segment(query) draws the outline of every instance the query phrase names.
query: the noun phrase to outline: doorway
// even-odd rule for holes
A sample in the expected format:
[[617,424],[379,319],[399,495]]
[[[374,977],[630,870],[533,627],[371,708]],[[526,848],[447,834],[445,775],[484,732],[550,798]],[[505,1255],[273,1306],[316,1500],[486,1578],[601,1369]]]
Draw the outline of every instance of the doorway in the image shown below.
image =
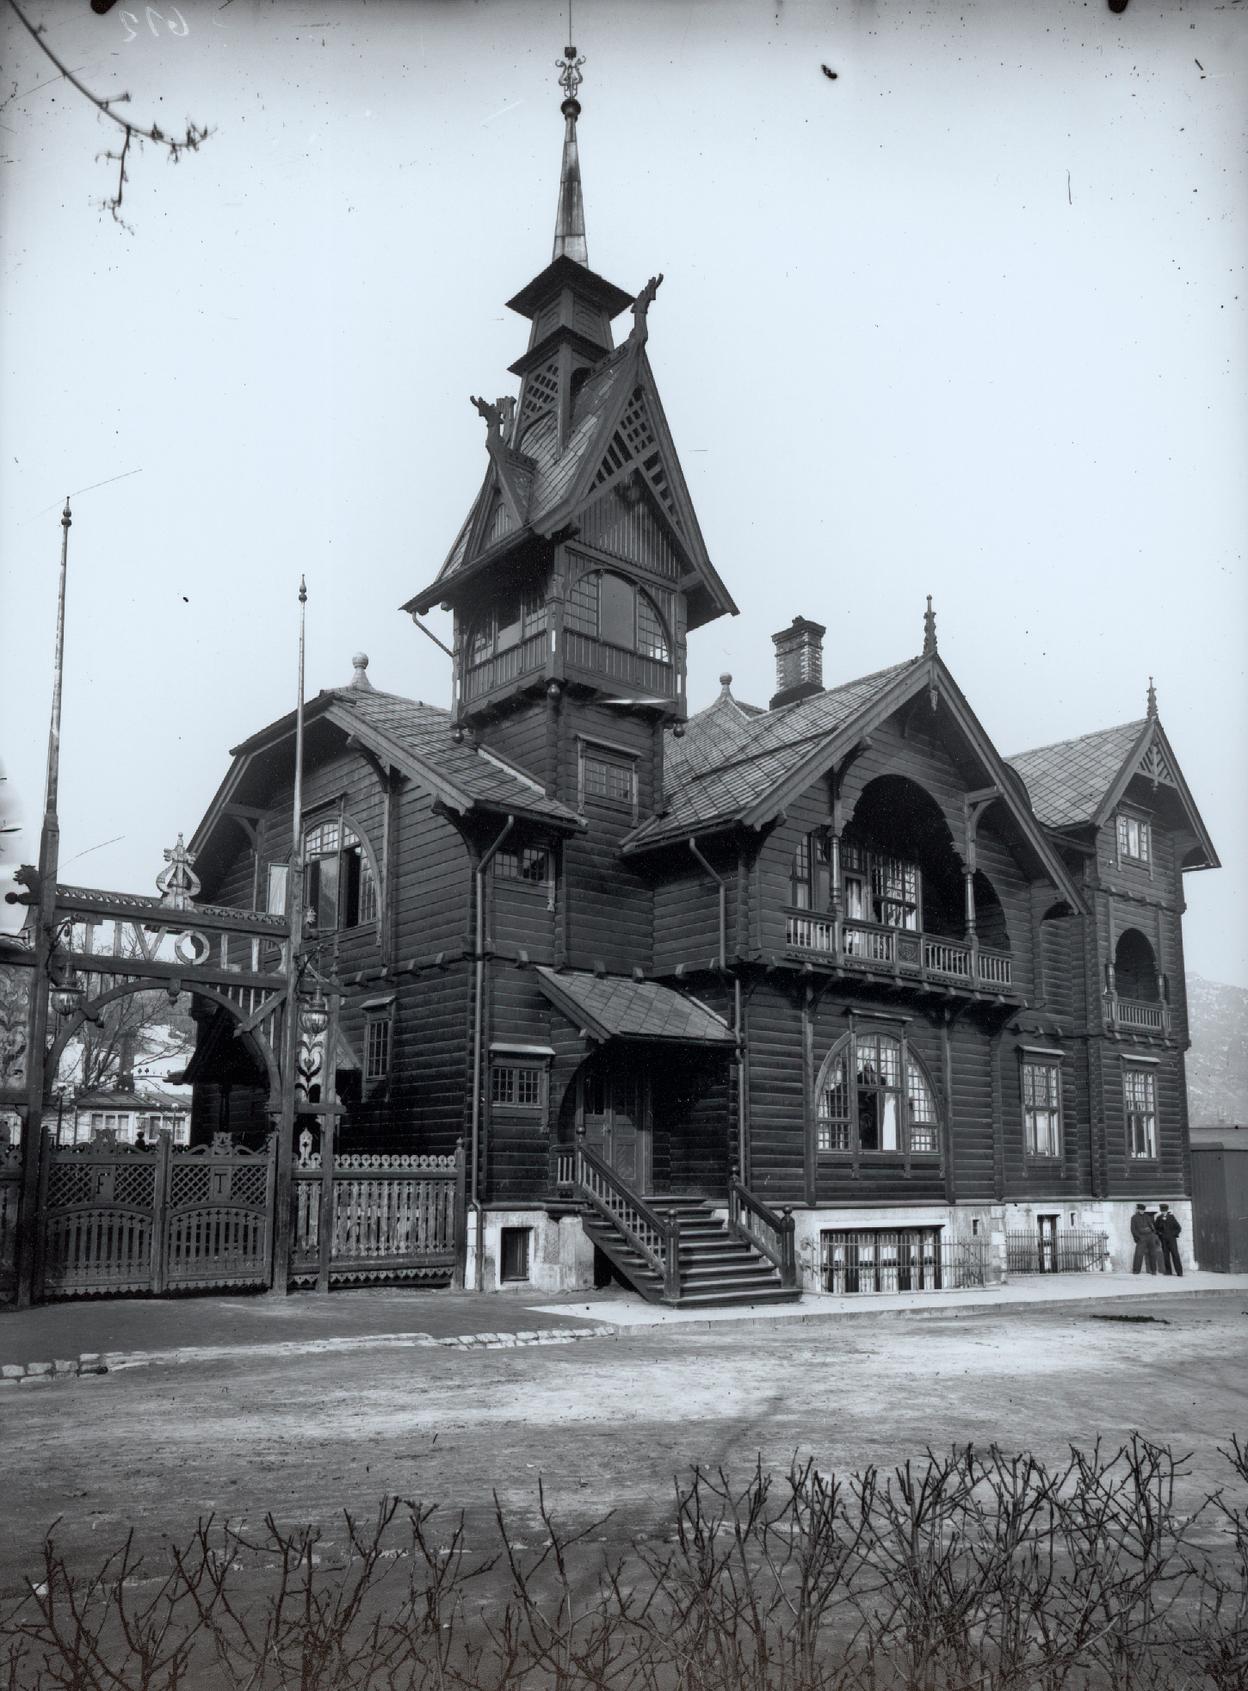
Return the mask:
[[650,1089],[647,1075],[627,1059],[603,1054],[586,1065],[580,1076],[579,1108],[586,1145],[608,1163],[615,1173],[638,1193],[647,1191],[651,1176],[651,1147]]

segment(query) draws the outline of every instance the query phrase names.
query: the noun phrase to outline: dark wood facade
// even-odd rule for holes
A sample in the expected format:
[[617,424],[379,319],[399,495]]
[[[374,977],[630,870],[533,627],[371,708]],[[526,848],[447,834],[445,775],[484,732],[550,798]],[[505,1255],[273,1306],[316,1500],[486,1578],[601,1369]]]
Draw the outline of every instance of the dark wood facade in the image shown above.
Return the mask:
[[[344,989],[336,1084],[345,1105],[341,1148],[449,1153],[461,1139],[477,1151],[469,1188],[484,1208],[554,1226],[566,1211],[558,1153],[585,1131],[649,1191],[724,1199],[732,1166],[762,1199],[818,1216],[875,1212],[1005,1228],[1010,1210],[1078,1212],[1188,1194],[1182,873],[1217,862],[1151,703],[1141,721],[1008,761],[998,754],[938,655],[930,607],[921,654],[876,677],[823,686],[820,626],[801,621],[778,638],[778,691],[771,710],[739,705],[729,692],[690,717],[685,685],[687,639],[734,605],[706,555],[645,350],[654,283],[635,301],[633,332],[613,348],[609,324],[631,297],[562,255],[511,303],[533,323],[516,402],[485,406],[488,463],[481,492],[441,573],[406,607],[416,616],[438,603],[454,610],[455,708],[445,713],[372,689],[364,672],[309,707],[303,805],[305,845],[322,822],[337,827],[336,892],[308,940],[318,966]],[[247,741],[194,841],[206,899],[262,909],[289,858],[293,742],[289,720]],[[261,1101],[208,1023],[198,1063],[195,1128],[256,1126]],[[700,1000],[732,1039],[643,1031],[641,989],[654,1016],[677,1000]],[[568,982],[616,983],[620,1022],[583,1025],[541,970]]]

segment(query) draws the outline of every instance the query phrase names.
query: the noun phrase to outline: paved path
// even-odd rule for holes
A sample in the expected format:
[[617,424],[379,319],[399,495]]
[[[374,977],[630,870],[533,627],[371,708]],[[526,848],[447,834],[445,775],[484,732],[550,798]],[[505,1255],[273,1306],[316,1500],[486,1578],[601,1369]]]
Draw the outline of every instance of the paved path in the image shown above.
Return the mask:
[[876,1321],[885,1316],[927,1317],[1109,1299],[1144,1301],[1158,1296],[1232,1294],[1248,1299],[1248,1277],[1192,1272],[1179,1281],[1163,1277],[1098,1274],[1022,1278],[1007,1285],[974,1291],[860,1296],[805,1295],[794,1305],[735,1306],[716,1310],[675,1310],[649,1304],[623,1290],[561,1298],[393,1289],[272,1297],[86,1300],[0,1315],[0,1378],[14,1382],[181,1362],[230,1360],[254,1351],[275,1357],[469,1343],[491,1347],[559,1343],[631,1329]]

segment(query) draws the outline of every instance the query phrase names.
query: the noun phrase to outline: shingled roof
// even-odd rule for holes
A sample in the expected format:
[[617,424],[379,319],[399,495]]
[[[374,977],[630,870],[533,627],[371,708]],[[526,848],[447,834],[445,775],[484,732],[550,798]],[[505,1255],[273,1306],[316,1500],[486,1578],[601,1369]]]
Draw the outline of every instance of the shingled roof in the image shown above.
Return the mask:
[[[366,681],[321,692],[304,709],[308,726],[325,719],[352,736],[383,761],[389,762],[457,809],[484,808],[536,818],[579,829],[586,825],[577,812],[552,797],[526,772],[497,753],[480,748],[469,736],[454,737],[450,712],[440,707],[379,690]],[[200,840],[237,773],[239,762],[294,731],[294,713],[289,713],[231,749],[236,763],[195,836]]]
[[601,1039],[614,1038],[734,1047],[737,1040],[725,1021],[699,1001],[653,981],[645,981],[574,971],[559,971],[541,965],[535,970],[544,994],[571,1020]]
[[1147,726],[1146,718],[1007,757],[1005,761],[1023,778],[1036,817],[1048,827],[1062,828],[1091,823],[1128,757]]
[[669,730],[665,740],[665,810],[642,824],[624,841],[627,849],[650,846],[740,819],[784,779],[796,771],[829,736],[871,705],[920,660],[911,659],[774,711],[747,716],[736,703],[721,696],[712,707],[690,719],[681,741]]

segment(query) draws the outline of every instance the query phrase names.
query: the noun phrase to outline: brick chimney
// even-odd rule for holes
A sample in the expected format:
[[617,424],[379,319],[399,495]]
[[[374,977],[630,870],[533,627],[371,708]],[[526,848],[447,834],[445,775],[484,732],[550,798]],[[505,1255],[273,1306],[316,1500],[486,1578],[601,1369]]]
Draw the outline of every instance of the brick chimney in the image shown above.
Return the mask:
[[826,630],[824,626],[799,616],[795,618],[789,627],[772,636],[776,651],[777,690],[770,700],[769,708],[773,709],[806,698],[823,691],[822,670],[822,643]]

